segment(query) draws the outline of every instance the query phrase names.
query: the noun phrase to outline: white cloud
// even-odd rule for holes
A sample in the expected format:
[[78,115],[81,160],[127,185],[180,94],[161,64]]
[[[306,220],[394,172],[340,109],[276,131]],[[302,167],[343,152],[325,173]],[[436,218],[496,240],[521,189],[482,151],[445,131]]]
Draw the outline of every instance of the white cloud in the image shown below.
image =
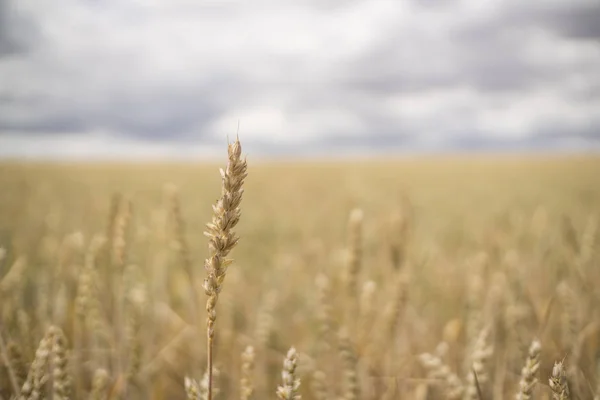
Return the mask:
[[118,160],[133,161],[153,159],[158,160],[189,160],[198,159],[211,160],[223,158],[223,145],[198,143],[193,145],[174,142],[156,142],[135,138],[130,138],[99,131],[93,131],[83,135],[76,133],[55,133],[51,135],[46,133],[38,133],[30,135],[23,135],[19,133],[10,132],[0,135],[0,158],[15,158],[35,160],[40,159],[62,161],[70,160],[81,161]]

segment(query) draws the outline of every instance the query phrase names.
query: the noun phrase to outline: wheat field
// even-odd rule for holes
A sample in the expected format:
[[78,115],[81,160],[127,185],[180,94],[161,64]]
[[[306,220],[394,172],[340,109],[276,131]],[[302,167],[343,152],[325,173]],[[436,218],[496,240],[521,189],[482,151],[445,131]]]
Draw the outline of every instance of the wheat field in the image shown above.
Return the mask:
[[549,155],[428,156],[364,160],[262,161],[237,157],[231,144],[229,162],[225,145],[221,162],[198,164],[135,164],[2,162],[0,171],[0,399],[298,399],[497,399],[600,399],[600,158],[595,156]]

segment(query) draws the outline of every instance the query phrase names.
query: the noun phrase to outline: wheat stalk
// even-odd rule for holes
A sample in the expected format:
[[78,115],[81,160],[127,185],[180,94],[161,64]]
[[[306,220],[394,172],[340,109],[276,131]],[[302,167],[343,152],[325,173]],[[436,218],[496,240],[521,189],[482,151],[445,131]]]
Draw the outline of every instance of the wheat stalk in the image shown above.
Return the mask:
[[0,355],[3,362],[6,368],[10,383],[14,392],[18,397],[19,393],[19,385],[22,384],[23,379],[20,379],[19,368],[21,359],[15,360],[15,354],[11,355],[10,342],[8,346],[4,344],[4,339],[0,335]]
[[600,358],[597,357],[596,362],[596,384],[594,400],[600,400]]
[[330,350],[332,346],[334,333],[333,332],[335,323],[332,316],[332,308],[330,300],[331,291],[329,278],[325,274],[321,273],[316,277],[315,282],[317,289],[317,309],[315,313],[318,322],[316,346],[316,351],[320,353],[324,353]]
[[357,279],[361,267],[363,250],[362,246],[363,228],[363,211],[360,209],[354,209],[350,214],[348,222],[348,233],[347,264],[347,284],[350,295],[354,295],[358,292]]
[[237,224],[240,218],[241,212],[239,207],[242,199],[243,190],[242,186],[247,175],[247,164],[241,157],[242,149],[238,138],[234,143],[228,145],[228,164],[225,171],[221,170],[222,184],[222,190],[221,197],[213,207],[213,215],[212,222],[208,224],[205,234],[209,239],[209,248],[210,256],[205,262],[205,268],[208,275],[203,284],[208,299],[206,304],[207,316],[207,339],[208,355],[207,360],[208,382],[208,400],[212,400],[213,341],[214,337],[214,327],[217,315],[216,306],[219,294],[221,290],[228,266],[233,262],[226,257],[239,240],[233,229]]
[[196,324],[198,316],[198,305],[197,303],[199,298],[195,284],[196,281],[193,267],[192,257],[186,235],[186,226],[182,211],[177,187],[173,185],[169,185],[165,190],[169,204],[169,210],[173,225],[173,231],[174,239],[184,270],[188,277],[189,281],[189,294],[192,299],[191,304],[192,319]]
[[375,297],[378,289],[376,282],[371,280],[364,282],[361,289],[359,305],[359,318],[361,330],[359,331],[358,340],[361,345],[369,340],[372,329],[372,324],[375,319],[376,313],[376,306]]
[[406,258],[406,252],[408,241],[410,234],[410,217],[407,205],[401,210],[397,210],[391,215],[389,232],[390,238],[390,256],[393,268],[396,270],[400,270],[404,263]]

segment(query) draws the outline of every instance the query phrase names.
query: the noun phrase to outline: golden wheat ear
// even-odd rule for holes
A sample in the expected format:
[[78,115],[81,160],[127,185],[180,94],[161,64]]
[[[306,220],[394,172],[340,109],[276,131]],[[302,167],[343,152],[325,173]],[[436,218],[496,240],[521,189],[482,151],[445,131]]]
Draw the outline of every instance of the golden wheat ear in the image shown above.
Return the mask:
[[421,364],[427,371],[427,378],[433,381],[440,381],[445,387],[446,399],[455,400],[461,399],[465,391],[463,383],[457,375],[451,371],[450,367],[446,365],[438,355],[427,353],[419,354],[419,360]]
[[242,363],[241,370],[242,376],[240,384],[241,386],[240,392],[241,390],[240,399],[243,400],[250,400],[254,391],[254,381],[253,377],[255,360],[255,352],[253,346],[248,345],[242,354]]
[[200,400],[202,399],[201,395],[201,391],[199,383],[195,380],[186,376],[184,380],[184,384],[186,395],[187,400]]
[[92,386],[90,394],[90,400],[98,400],[105,399],[107,394],[108,387],[110,382],[110,378],[108,372],[102,368],[98,368],[94,373],[92,380]]
[[532,397],[533,390],[537,382],[537,378],[536,375],[539,369],[540,363],[541,343],[536,339],[534,339],[530,346],[527,359],[521,373],[521,378],[519,384],[519,391],[516,397],[517,400],[530,400]]
[[280,400],[299,400],[300,396],[298,393],[300,385],[300,379],[296,376],[297,360],[297,353],[294,347],[291,347],[288,352],[284,360],[282,373],[282,378],[283,384],[277,388],[277,395]]
[[329,389],[330,383],[327,379],[327,375],[321,370],[317,369],[312,374],[311,387],[311,391],[316,400],[325,400],[329,398]]
[[45,387],[49,379],[48,372],[48,365],[54,338],[55,330],[51,327],[40,342],[38,347],[35,353],[35,357],[31,366],[26,380],[21,389],[20,399],[31,399],[40,398],[44,393]]
[[53,338],[51,350],[51,358],[53,391],[52,398],[56,400],[66,400],[71,398],[72,394],[72,381],[68,369],[68,349],[67,340],[63,332],[60,328],[54,327],[53,332]]
[[353,344],[350,339],[349,334],[346,328],[342,328],[338,334],[339,355],[343,365],[343,377],[342,388],[343,394],[342,398],[345,400],[358,400],[360,397],[360,388],[358,379],[357,368],[358,359]]
[[566,375],[566,372],[562,361],[560,362],[556,362],[552,370],[552,374],[549,380],[549,385],[552,391],[553,395],[553,400],[570,400],[571,398]]
[[480,389],[486,384],[489,379],[489,374],[487,369],[489,360],[493,354],[493,346],[489,343],[490,329],[487,327],[481,330],[474,344],[470,357],[471,369],[467,374],[466,380],[467,384],[466,389],[466,398],[476,400],[480,398]]

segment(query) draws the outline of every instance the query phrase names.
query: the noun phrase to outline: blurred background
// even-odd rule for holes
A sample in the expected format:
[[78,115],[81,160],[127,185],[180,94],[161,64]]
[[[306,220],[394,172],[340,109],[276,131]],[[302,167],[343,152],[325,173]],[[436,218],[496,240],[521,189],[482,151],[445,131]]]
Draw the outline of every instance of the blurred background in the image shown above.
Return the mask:
[[575,151],[600,149],[600,4],[595,0],[509,1],[445,0],[320,0],[199,1],[195,0],[56,0],[51,2],[0,0],[0,157],[46,159],[199,159],[219,157],[227,137],[234,138],[238,129],[248,154],[254,157],[308,157],[480,151]]
[[[600,399],[600,285],[600,218],[600,0],[230,0],[0,0],[0,399],[197,399],[191,389],[206,390],[214,346],[214,400],[264,398],[295,399],[298,378],[303,400],[570,399]],[[215,280],[217,261],[233,257],[219,301],[214,344],[206,345],[206,317],[205,265]],[[242,148],[229,146],[238,133]]]

